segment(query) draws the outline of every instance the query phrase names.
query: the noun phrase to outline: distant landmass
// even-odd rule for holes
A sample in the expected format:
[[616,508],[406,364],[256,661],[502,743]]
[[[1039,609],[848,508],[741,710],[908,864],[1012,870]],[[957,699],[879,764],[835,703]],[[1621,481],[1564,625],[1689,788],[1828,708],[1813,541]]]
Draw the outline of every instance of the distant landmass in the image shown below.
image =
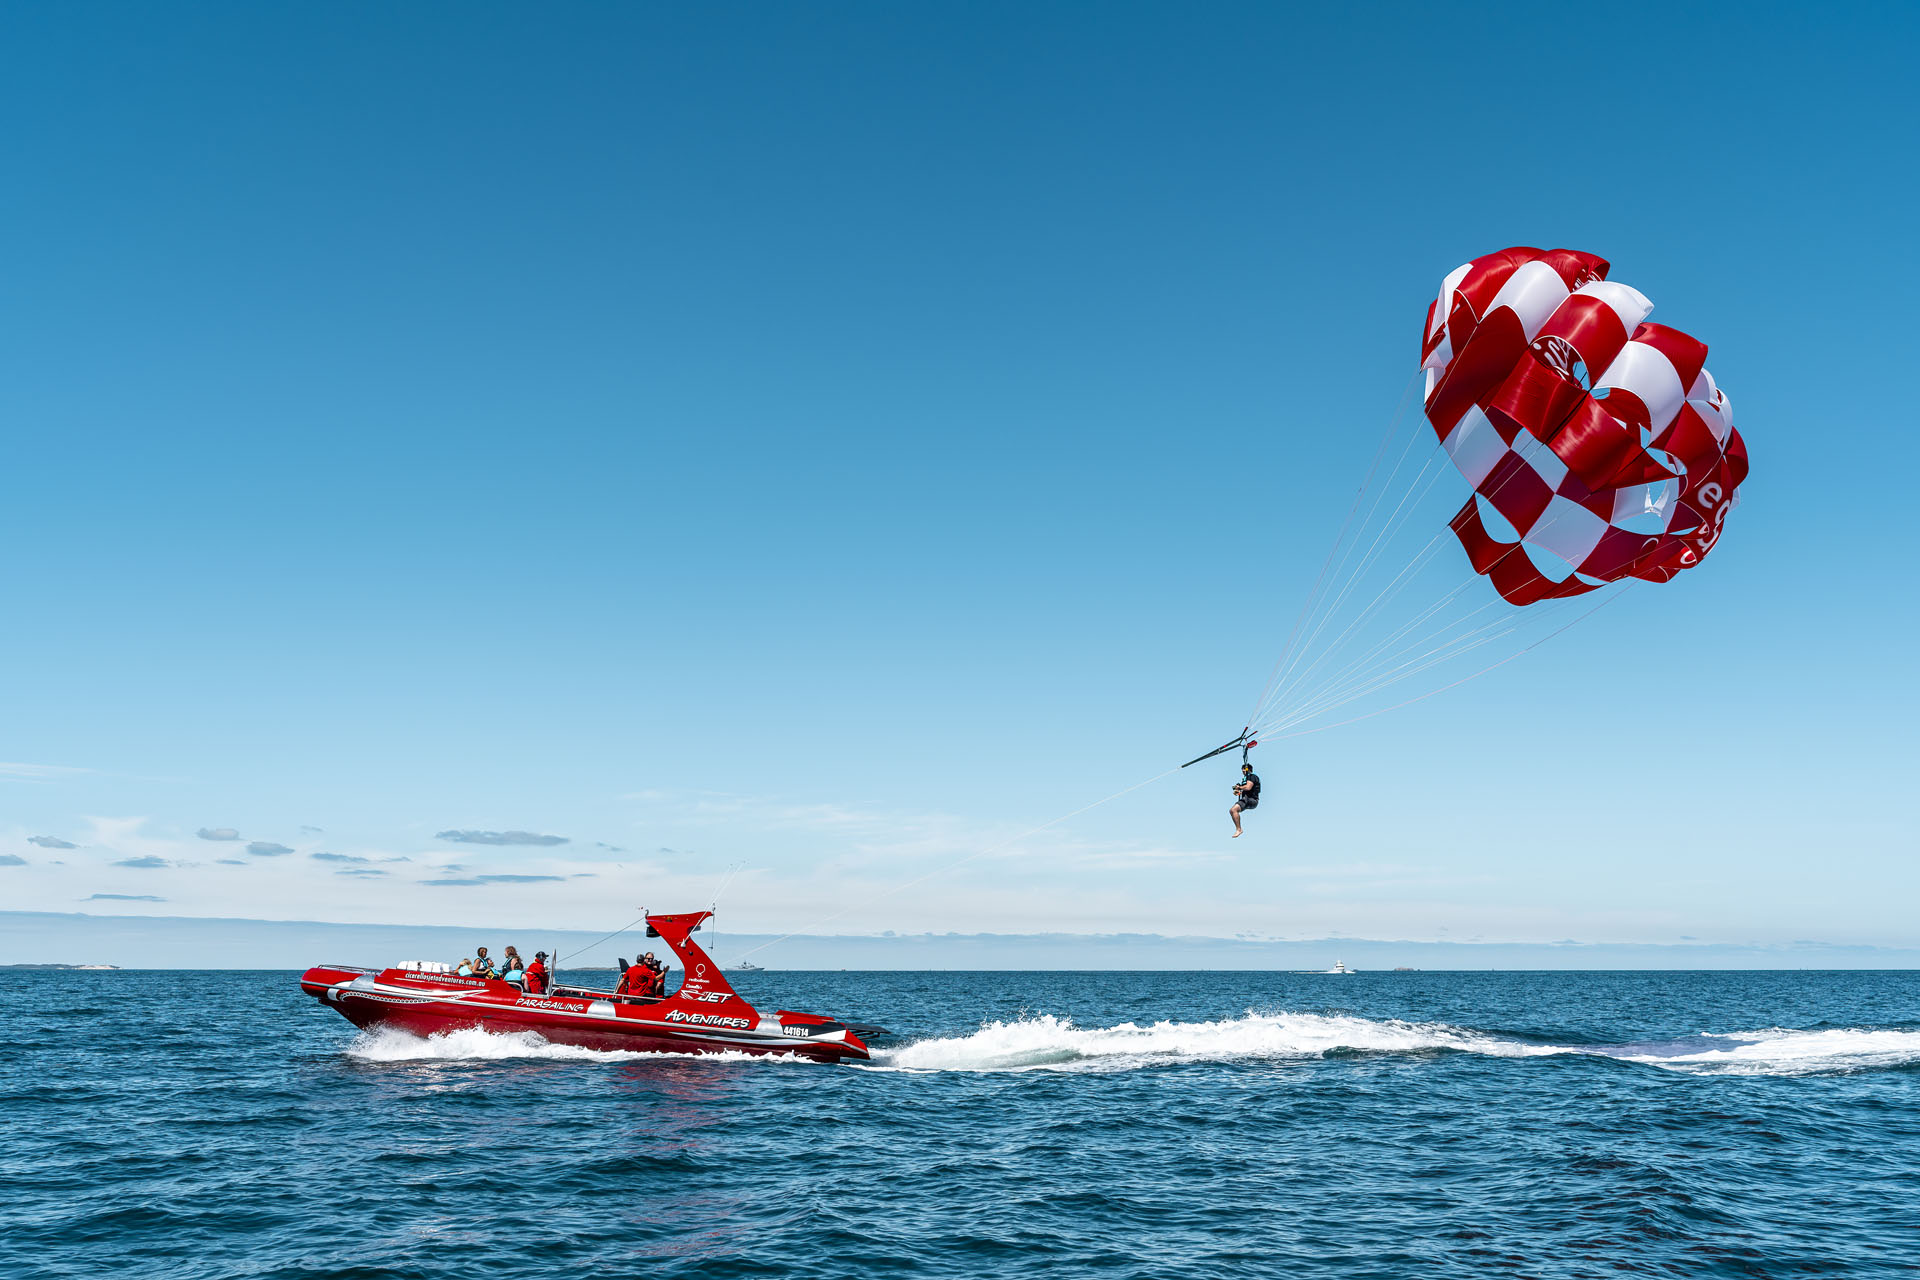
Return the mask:
[[12,963],[10,964],[0,964],[0,968],[42,970],[86,970],[95,971],[118,970],[121,966],[106,964],[64,964],[42,963]]
[[[1920,969],[1920,949],[1805,941],[1777,943],[1444,942],[1353,938],[1273,939],[1141,934],[911,934],[796,936],[753,954],[774,936],[735,933],[709,925],[697,938],[723,967],[736,968],[744,958],[779,969],[960,970],[1224,970],[1323,971],[1338,960],[1363,973],[1395,970],[1850,969]],[[567,968],[603,967],[649,946],[640,929],[602,941],[603,932],[492,925],[438,926],[0,911],[0,965],[29,968],[230,969],[300,970],[320,962],[385,965],[405,959],[459,960],[484,944],[496,955],[509,943],[528,956],[540,949],[560,953]]]

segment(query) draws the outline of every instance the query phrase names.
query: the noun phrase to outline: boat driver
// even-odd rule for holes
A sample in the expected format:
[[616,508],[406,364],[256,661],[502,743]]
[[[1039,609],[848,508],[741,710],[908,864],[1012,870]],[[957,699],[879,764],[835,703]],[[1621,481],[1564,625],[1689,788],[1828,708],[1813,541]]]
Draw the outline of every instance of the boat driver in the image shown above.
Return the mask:
[[630,1001],[637,1001],[651,994],[651,972],[647,966],[644,957],[637,960],[626,970],[616,989],[615,997],[624,996]]

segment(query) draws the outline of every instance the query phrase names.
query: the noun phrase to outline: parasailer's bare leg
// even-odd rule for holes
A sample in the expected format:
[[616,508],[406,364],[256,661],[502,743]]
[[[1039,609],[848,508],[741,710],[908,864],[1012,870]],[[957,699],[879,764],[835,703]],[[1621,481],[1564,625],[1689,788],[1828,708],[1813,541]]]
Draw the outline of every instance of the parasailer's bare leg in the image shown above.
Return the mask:
[[1232,838],[1238,838],[1243,834],[1241,823],[1242,806],[1237,803],[1230,808],[1229,812],[1233,822],[1235,830]]

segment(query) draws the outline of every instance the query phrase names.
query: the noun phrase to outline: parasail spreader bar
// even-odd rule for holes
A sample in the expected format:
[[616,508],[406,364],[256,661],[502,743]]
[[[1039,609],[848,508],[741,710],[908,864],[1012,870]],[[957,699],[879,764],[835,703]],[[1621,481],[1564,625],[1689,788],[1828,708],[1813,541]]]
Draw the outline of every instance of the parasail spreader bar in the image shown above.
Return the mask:
[[1251,730],[1243,730],[1241,735],[1217,748],[1179,766],[1183,769],[1237,748],[1245,749],[1257,744],[1249,737]]

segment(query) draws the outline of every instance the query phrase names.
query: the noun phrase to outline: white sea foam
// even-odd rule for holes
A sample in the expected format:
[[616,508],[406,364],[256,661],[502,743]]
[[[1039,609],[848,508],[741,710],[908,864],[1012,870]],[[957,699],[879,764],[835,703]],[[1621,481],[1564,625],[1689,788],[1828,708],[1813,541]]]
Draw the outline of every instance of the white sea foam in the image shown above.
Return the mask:
[[1698,1073],[1769,1075],[1797,1075],[1877,1070],[1920,1063],[1920,1030],[1833,1029],[1814,1031],[1773,1028],[1764,1030],[1729,1033],[1709,1033],[1665,1046],[1634,1046],[1595,1050],[1623,1060]]
[[392,1027],[363,1031],[346,1051],[350,1057],[372,1063],[493,1061],[532,1060],[605,1063],[640,1060],[702,1059],[713,1062],[776,1062],[788,1059],[731,1052],[704,1054],[602,1050],[551,1043],[534,1032],[494,1033],[476,1029],[462,1029],[423,1038]]
[[1614,1045],[1568,1045],[1532,1042],[1445,1024],[1301,1013],[1251,1013],[1236,1019],[1202,1022],[1124,1023],[1106,1028],[1080,1028],[1069,1019],[1048,1015],[990,1023],[970,1035],[923,1040],[876,1053],[872,1066],[910,1071],[1119,1071],[1167,1063],[1301,1060],[1342,1053],[1412,1055],[1451,1051],[1508,1059],[1588,1054],[1694,1074],[1796,1075],[1882,1069],[1920,1062],[1920,1031],[1884,1030],[1793,1031],[1784,1029],[1700,1035],[1667,1042]]
[[[1124,1023],[1104,1028],[1079,1028],[1068,1018],[1046,1015],[990,1023],[970,1035],[922,1040],[875,1052],[871,1068],[920,1072],[1121,1071],[1168,1063],[1307,1060],[1333,1054],[1419,1055],[1450,1051],[1507,1059],[1586,1054],[1686,1073],[1784,1076],[1865,1071],[1920,1064],[1920,1031],[1863,1029],[1797,1030],[1780,1028],[1732,1033],[1706,1033],[1677,1040],[1613,1045],[1567,1045],[1531,1042],[1445,1024],[1305,1013],[1250,1013],[1240,1018],[1201,1022]],[[796,1063],[801,1059],[728,1053],[701,1055],[592,1049],[551,1043],[531,1032],[500,1034],[468,1029],[422,1038],[390,1027],[361,1033],[346,1052],[368,1063],[476,1062],[521,1060],[596,1063],[700,1058],[709,1062]]]
[[1106,1028],[1079,1028],[1068,1019],[1047,1015],[989,1024],[971,1035],[922,1041],[875,1054],[878,1065],[913,1070],[1006,1071],[1045,1069],[1066,1070],[1118,1070],[1169,1062],[1276,1060],[1320,1057],[1334,1051],[1405,1054],[1453,1050],[1512,1058],[1568,1052],[1561,1048],[1531,1045],[1443,1024],[1298,1013],[1250,1013],[1238,1019],[1191,1023],[1163,1021],[1144,1026],[1129,1022]]

